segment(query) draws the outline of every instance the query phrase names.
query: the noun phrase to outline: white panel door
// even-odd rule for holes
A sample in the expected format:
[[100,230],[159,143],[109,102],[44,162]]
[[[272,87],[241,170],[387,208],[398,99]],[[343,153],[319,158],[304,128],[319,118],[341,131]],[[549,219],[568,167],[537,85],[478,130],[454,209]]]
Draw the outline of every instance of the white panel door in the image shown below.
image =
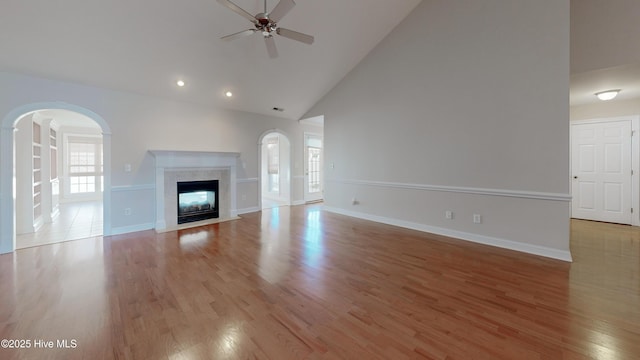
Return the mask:
[[572,217],[575,218],[626,224],[631,224],[631,181],[632,175],[631,140],[632,132],[631,121],[610,121],[596,123],[572,124],[572,139],[571,143],[572,151]]

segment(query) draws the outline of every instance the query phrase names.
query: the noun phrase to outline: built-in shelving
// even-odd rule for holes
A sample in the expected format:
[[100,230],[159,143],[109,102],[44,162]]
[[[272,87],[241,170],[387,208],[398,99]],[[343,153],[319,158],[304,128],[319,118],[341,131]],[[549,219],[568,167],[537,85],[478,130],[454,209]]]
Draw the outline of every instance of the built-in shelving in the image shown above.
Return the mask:
[[42,149],[41,128],[40,124],[33,122],[33,199],[33,204],[34,224],[41,220],[42,214]]
[[50,171],[50,179],[55,181],[58,177],[57,170],[57,133],[55,129],[50,129],[50,156],[51,160]]
[[55,129],[50,127],[49,130],[50,165],[49,179],[50,177],[51,211],[51,219],[55,218],[59,213],[59,197],[60,195],[58,173],[58,146],[57,141],[58,135]]

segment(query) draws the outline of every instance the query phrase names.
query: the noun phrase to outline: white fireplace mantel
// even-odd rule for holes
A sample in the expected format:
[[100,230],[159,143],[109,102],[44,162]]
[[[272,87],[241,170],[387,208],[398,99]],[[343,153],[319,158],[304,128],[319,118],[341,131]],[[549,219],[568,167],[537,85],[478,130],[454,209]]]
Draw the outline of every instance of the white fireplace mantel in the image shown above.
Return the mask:
[[[160,232],[170,230],[173,225],[168,226],[166,210],[167,192],[170,189],[165,189],[165,177],[167,173],[182,172],[201,172],[221,170],[229,172],[229,181],[221,184],[220,192],[228,192],[228,201],[219,203],[221,207],[227,207],[227,209],[221,208],[221,216],[220,220],[232,219],[237,217],[236,187],[236,179],[237,163],[240,153],[232,152],[210,152],[188,151],[150,150],[149,152],[155,157],[156,207],[156,220],[155,225],[156,231]],[[173,200],[172,196],[169,201]]]

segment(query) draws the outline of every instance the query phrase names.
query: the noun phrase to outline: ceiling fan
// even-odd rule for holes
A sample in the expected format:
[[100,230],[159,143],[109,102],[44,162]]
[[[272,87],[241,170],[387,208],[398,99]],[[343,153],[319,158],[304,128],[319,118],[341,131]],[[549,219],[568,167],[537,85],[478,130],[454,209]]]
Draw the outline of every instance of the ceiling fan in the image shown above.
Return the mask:
[[255,28],[253,28],[222,37],[221,39],[227,41],[250,35],[258,32],[262,34],[264,38],[269,56],[272,58],[278,57],[278,53],[273,36],[273,32],[287,38],[309,44],[314,43],[314,36],[283,28],[277,26],[277,24],[295,5],[294,0],[280,0],[279,2],[271,12],[267,12],[267,7],[266,0],[264,0],[264,12],[259,13],[254,16],[229,0],[216,0],[221,4],[253,23]]

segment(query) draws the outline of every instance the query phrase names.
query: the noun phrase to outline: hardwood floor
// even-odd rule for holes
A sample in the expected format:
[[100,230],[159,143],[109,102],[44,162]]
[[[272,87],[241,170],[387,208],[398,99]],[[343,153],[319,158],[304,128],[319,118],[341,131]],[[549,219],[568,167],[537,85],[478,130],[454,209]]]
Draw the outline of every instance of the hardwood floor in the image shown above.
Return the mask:
[[[158,235],[153,231],[42,246],[0,256],[0,339],[30,340],[30,349],[0,349],[0,359],[490,359],[635,359],[640,353],[640,230],[631,227],[572,220],[572,264],[322,212],[318,205],[276,208],[244,216],[239,220]],[[37,340],[53,341],[53,349],[34,348]],[[57,340],[67,340],[68,348],[58,348]]]

